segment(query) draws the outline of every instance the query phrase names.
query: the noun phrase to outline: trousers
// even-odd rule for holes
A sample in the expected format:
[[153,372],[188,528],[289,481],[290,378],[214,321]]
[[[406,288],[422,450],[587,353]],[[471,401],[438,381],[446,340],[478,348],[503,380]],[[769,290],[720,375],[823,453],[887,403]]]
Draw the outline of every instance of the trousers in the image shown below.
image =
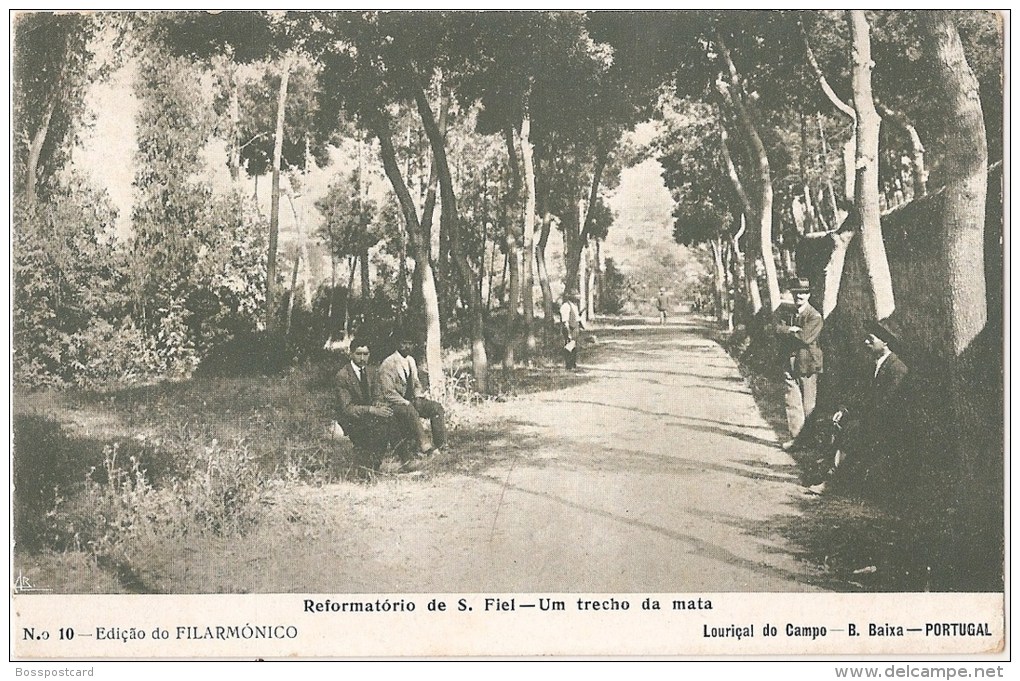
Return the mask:
[[432,436],[431,446],[440,448],[446,445],[445,413],[443,407],[437,402],[422,398],[416,398],[407,405],[393,405],[394,416],[401,425],[401,430],[414,438],[422,451],[430,450],[429,439],[421,420],[423,418],[429,418]]
[[787,372],[784,376],[785,390],[785,404],[788,428],[792,438],[796,438],[800,433],[815,407],[817,394],[817,374],[801,377],[794,377]]

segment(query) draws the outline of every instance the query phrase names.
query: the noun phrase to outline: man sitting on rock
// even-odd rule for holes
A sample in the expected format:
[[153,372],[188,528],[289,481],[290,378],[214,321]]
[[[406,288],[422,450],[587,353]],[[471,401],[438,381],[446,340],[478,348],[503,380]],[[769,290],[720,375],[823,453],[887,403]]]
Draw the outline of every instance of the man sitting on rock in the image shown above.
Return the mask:
[[[412,454],[412,459],[429,455],[436,455],[446,442],[445,418],[443,407],[437,402],[424,398],[415,360],[412,354],[417,344],[413,336],[407,333],[398,335],[398,348],[380,364],[379,373],[380,395],[382,402],[390,407],[403,436],[411,439],[418,447],[418,451]],[[429,418],[432,436],[431,443],[420,418]]]
[[350,347],[351,360],[341,368],[336,377],[336,385],[338,408],[337,421],[355,446],[373,451],[385,447],[393,427],[393,410],[388,406],[376,406],[381,396],[378,378],[375,369],[369,366],[370,352],[367,341],[359,338],[352,341]]

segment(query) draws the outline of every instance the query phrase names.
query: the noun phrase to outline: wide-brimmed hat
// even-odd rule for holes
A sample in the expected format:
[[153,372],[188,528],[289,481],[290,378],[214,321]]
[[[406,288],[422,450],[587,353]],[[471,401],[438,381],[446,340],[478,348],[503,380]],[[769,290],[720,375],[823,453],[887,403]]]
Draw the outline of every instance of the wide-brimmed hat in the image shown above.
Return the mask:
[[788,280],[786,288],[793,293],[800,293],[805,292],[810,293],[810,284],[809,280],[802,278],[796,278]]
[[900,340],[898,333],[894,330],[894,326],[890,320],[886,320],[874,321],[870,322],[866,328],[867,333],[873,335],[890,345],[898,344]]

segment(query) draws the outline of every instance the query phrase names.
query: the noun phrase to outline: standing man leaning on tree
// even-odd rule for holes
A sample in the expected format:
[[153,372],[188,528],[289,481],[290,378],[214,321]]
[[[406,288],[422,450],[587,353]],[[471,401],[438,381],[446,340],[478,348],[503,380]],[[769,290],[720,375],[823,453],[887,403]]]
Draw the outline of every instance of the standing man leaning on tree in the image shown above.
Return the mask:
[[779,322],[775,328],[780,342],[783,376],[785,384],[785,401],[787,421],[791,439],[781,446],[788,451],[795,447],[796,440],[815,407],[817,392],[817,377],[823,370],[823,354],[818,342],[824,324],[822,315],[810,305],[810,285],[807,279],[798,279],[790,282],[786,288],[793,296],[794,306],[787,311],[781,309]]

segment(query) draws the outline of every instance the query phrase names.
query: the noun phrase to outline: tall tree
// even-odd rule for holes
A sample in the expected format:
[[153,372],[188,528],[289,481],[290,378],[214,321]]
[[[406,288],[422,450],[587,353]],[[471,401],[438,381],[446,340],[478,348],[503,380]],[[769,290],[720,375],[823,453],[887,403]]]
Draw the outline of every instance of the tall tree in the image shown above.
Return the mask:
[[169,56],[157,48],[151,48],[140,56],[136,92],[141,102],[138,118],[138,144],[135,183],[138,193],[132,216],[133,232],[131,245],[133,306],[148,328],[154,328],[172,305],[183,300],[193,280],[193,272],[199,252],[209,239],[209,226],[205,216],[211,191],[207,185],[196,180],[196,170],[202,167],[202,152],[212,128],[212,103],[204,97],[199,74],[184,58]]
[[276,330],[276,316],[275,312],[276,292],[276,266],[279,232],[280,202],[280,179],[284,133],[284,123],[286,110],[287,94],[292,61],[292,57],[288,54],[280,62],[280,82],[277,100],[277,108],[273,150],[270,225],[268,252],[266,304],[267,308],[266,329],[272,335]]
[[864,254],[876,319],[883,319],[892,314],[895,304],[891,278],[880,222],[878,153],[880,117],[875,106],[871,80],[872,65],[870,29],[864,10],[848,10],[851,29],[853,99],[856,116],[856,174],[855,203],[861,219],[860,243]]
[[488,392],[488,362],[485,344],[484,325],[485,308],[480,293],[474,285],[475,277],[467,258],[454,184],[446,149],[446,141],[441,133],[414,64],[408,64],[410,86],[430,144],[436,164],[439,180],[442,212],[441,218],[449,227],[451,254],[460,283],[461,294],[467,306],[470,317],[472,370],[477,390],[484,393]]
[[960,38],[949,14],[943,11],[924,12],[925,38],[937,77],[939,101],[945,102],[941,113],[946,130],[943,166],[946,179],[946,202],[939,231],[940,279],[944,281],[950,327],[943,353],[948,357],[957,357],[966,350],[985,326],[987,316],[985,300],[984,251],[985,208],[988,179],[986,134],[976,78],[967,61]]
[[83,114],[86,89],[89,84],[105,73],[96,63],[92,42],[109,15],[74,13],[29,12],[17,14],[13,20],[12,80],[12,103],[14,186],[18,196],[23,196],[29,206],[35,204],[42,188],[47,184],[64,162],[68,147]]
[[524,310],[523,314],[526,337],[526,357],[530,363],[537,346],[534,325],[534,284],[535,268],[534,237],[536,216],[537,196],[534,150],[531,133],[531,86],[524,95],[522,107],[521,136],[520,134],[525,183],[525,204],[523,230],[523,246],[525,257],[523,272],[523,300]]
[[[276,332],[277,260],[280,214],[281,173],[288,168],[303,168],[312,158],[323,164],[328,162],[327,144],[338,123],[317,116],[316,75],[308,63],[300,58],[303,43],[314,26],[314,18],[305,14],[273,12],[224,12],[215,14],[187,11],[146,16],[146,33],[174,54],[184,55],[209,63],[216,58],[226,58],[225,77],[219,78],[229,101],[226,110],[230,120],[227,136],[227,164],[235,178],[242,162],[253,177],[272,172],[272,191],[269,229],[266,292],[266,330]],[[240,84],[234,64],[261,62],[265,68],[263,78]],[[300,83],[300,87],[291,86],[292,79]]]
[[308,48],[323,66],[323,81],[330,85],[321,94],[319,116],[328,121],[348,117],[378,139],[385,173],[398,199],[406,230],[410,254],[416,263],[415,276],[421,283],[421,293],[425,309],[426,339],[426,360],[432,392],[440,395],[446,392],[442,358],[442,335],[435,272],[431,254],[431,235],[425,226],[431,223],[431,207],[426,204],[421,218],[399,162],[394,141],[392,104],[413,103],[413,95],[406,90],[406,80],[399,78],[390,65],[395,57],[391,52],[391,41],[379,23],[377,14],[332,13],[311,16],[315,29],[309,36]]

